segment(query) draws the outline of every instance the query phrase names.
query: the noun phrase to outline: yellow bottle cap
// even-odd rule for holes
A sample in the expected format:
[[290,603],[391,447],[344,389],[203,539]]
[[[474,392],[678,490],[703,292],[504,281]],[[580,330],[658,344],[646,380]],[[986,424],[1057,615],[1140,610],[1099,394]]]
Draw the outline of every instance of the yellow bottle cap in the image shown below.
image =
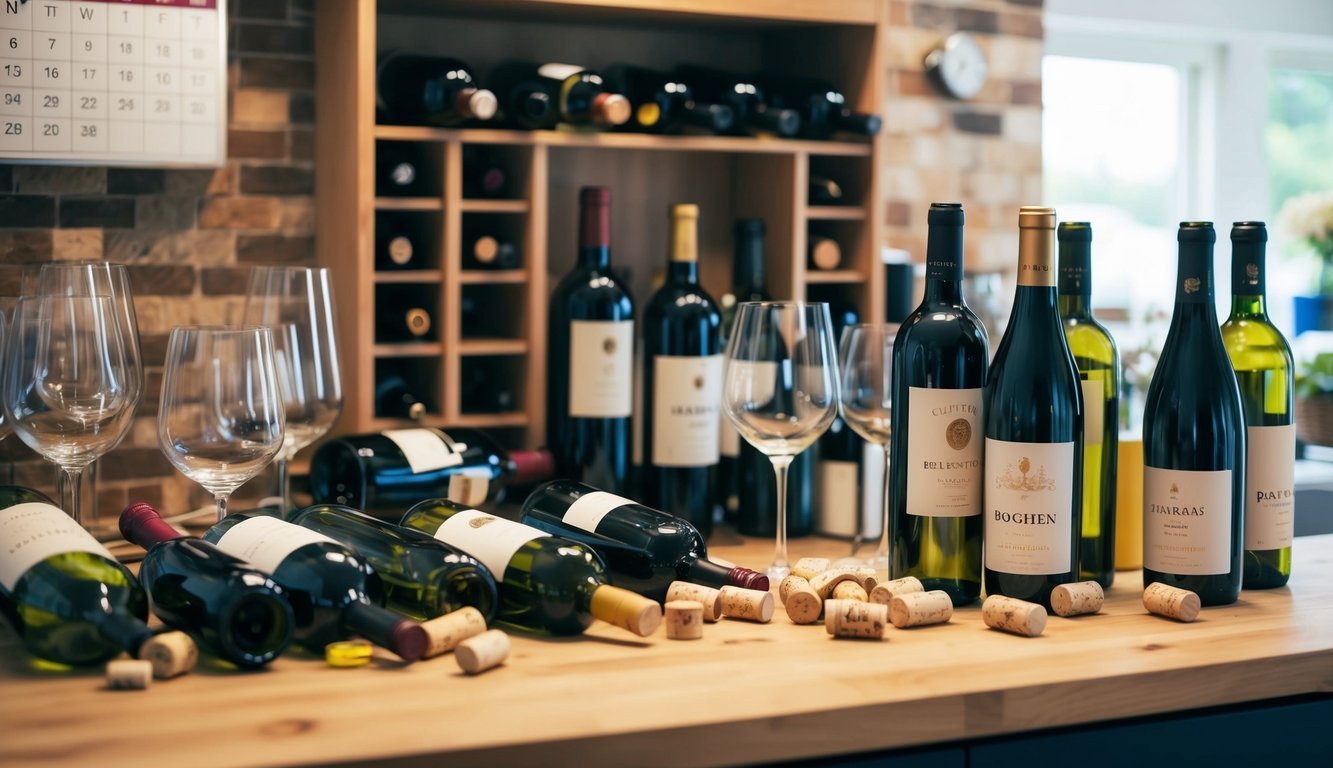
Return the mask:
[[370,663],[373,653],[373,647],[370,642],[362,640],[350,640],[334,642],[326,645],[325,652],[326,663],[330,666],[338,668],[347,668],[363,666]]
[[611,624],[628,630],[641,637],[649,636],[657,629],[662,620],[662,609],[658,603],[628,590],[608,585],[602,585],[595,590],[591,599],[590,610],[594,617]]

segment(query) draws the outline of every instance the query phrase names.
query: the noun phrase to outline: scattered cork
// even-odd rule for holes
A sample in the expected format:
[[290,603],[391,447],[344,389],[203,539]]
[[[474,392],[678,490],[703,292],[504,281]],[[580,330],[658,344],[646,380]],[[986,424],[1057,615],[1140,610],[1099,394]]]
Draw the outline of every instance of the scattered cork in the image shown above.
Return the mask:
[[107,688],[114,690],[140,690],[147,689],[150,685],[154,675],[154,668],[152,663],[142,659],[116,659],[108,662],[105,669]]
[[868,599],[867,591],[860,584],[855,581],[844,581],[835,585],[830,594],[830,599],[852,600],[862,602],[866,602]]
[[835,567],[820,573],[810,580],[810,586],[824,599],[829,599],[832,595],[833,588],[840,583],[851,581],[859,585],[861,580],[855,568],[845,567]]
[[365,666],[371,663],[373,655],[373,647],[370,642],[363,640],[346,640],[329,643],[325,647],[325,660],[328,665],[335,668],[352,668]]
[[881,639],[889,622],[887,606],[866,602],[833,599],[825,602],[825,626],[828,633],[836,637]]
[[878,584],[871,589],[868,596],[870,602],[888,605],[894,596],[903,594],[924,592],[924,586],[918,578],[913,576],[909,576]]
[[938,624],[947,622],[951,619],[953,611],[952,601],[948,594],[940,589],[927,592],[911,592],[895,595],[891,600],[888,606],[890,620],[895,627],[900,628]]
[[745,589],[732,586],[725,586],[720,589],[723,615],[734,618],[766,623],[771,620],[774,610],[774,600],[771,592]]
[[798,559],[792,567],[790,573],[799,576],[808,581],[812,579],[817,575],[829,569],[831,561],[827,558],[806,557]]
[[665,603],[665,617],[666,635],[669,639],[682,640],[702,639],[703,635],[703,606],[699,602],[691,600],[673,600]]
[[469,675],[475,675],[502,664],[509,654],[511,647],[509,636],[499,629],[493,629],[464,640],[455,649],[454,654],[460,668]]
[[1103,589],[1097,581],[1085,581],[1059,585],[1052,590],[1051,597],[1052,610],[1057,616],[1066,617],[1096,613],[1101,610],[1105,597]]
[[985,624],[992,628],[1028,637],[1035,637],[1043,633],[1047,620],[1046,609],[1041,605],[1001,595],[992,595],[985,600],[982,607],[982,613]]
[[428,638],[427,648],[422,658],[428,658],[450,652],[465,640],[483,633],[487,629],[484,615],[475,607],[467,606],[444,615],[421,623],[421,627],[426,631]]
[[796,624],[811,624],[817,622],[823,609],[823,599],[811,588],[807,579],[793,573],[785,577],[779,588],[779,594],[789,618]]
[[873,567],[861,565],[852,567],[858,583],[865,589],[867,593],[873,590],[879,584],[876,571]]
[[1191,591],[1174,587],[1155,581],[1144,590],[1143,605],[1149,612],[1187,623],[1192,622],[1196,619],[1201,607],[1200,597]]
[[669,585],[666,595],[666,602],[681,600],[697,602],[701,604],[703,612],[703,619],[708,622],[716,622],[722,617],[722,603],[720,590],[702,585],[679,581],[674,581]]
[[137,654],[138,658],[150,662],[155,679],[167,679],[190,672],[197,664],[199,655],[197,646],[191,636],[179,631],[168,631],[154,635],[144,642]]

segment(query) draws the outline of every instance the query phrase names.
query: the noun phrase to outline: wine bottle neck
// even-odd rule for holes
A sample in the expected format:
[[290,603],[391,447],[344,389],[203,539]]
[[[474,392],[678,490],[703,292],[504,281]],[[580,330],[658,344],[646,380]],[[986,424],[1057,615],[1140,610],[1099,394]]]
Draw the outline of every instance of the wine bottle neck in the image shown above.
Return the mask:
[[153,632],[145,622],[131,615],[116,613],[103,616],[98,623],[98,631],[106,641],[119,648],[123,649],[132,655],[137,657],[139,650],[148,639],[152,637]]
[[1178,276],[1176,287],[1176,304],[1205,304],[1212,309],[1214,300],[1214,273],[1212,261],[1213,253],[1212,242],[1180,242]]
[[579,265],[586,268],[607,269],[610,264],[610,249],[605,246],[584,246],[579,248],[578,259]]
[[1266,317],[1265,300],[1266,284],[1265,243],[1261,241],[1238,241],[1233,238],[1232,247],[1232,314],[1253,317]]
[[698,267],[697,262],[675,261],[674,260],[668,263],[667,274],[667,281],[674,283],[698,284]]
[[686,579],[691,582],[715,588],[720,588],[729,584],[729,579],[732,569],[728,567],[724,567],[702,557],[698,557],[696,553],[691,553],[685,561],[686,569]]
[[415,661],[423,655],[428,641],[427,633],[419,624],[378,606],[366,602],[354,601],[345,608],[342,615],[342,622],[349,634],[360,634],[376,645],[388,649],[407,661]]
[[162,542],[182,538],[182,534],[165,521],[157,510],[145,502],[134,502],[123,511],[120,520],[120,531],[127,540],[140,546],[147,550]]
[[609,265],[610,240],[610,191],[604,187],[587,187],[580,192],[579,257],[580,264],[584,266],[605,267]]
[[735,296],[750,296],[766,293],[765,281],[764,245],[762,221],[748,220],[737,224],[737,228],[733,267],[733,285]]
[[931,224],[928,234],[925,297],[927,301],[940,301],[958,304],[962,299],[961,285],[963,277],[963,230],[960,211],[957,224]]
[[1092,314],[1090,304],[1086,296],[1060,293],[1057,298],[1058,308],[1060,315],[1067,318],[1090,318]]

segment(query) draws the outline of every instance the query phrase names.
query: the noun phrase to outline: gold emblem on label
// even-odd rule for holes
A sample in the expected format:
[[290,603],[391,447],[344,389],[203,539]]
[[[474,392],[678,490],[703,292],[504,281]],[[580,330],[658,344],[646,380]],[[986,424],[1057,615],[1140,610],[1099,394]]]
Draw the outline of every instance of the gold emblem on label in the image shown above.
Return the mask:
[[970,442],[972,434],[972,428],[969,422],[965,419],[960,418],[954,420],[946,427],[945,434],[946,441],[949,446],[956,450],[961,450],[967,446]]
[[473,528],[480,528],[496,521],[494,517],[485,516],[487,517],[478,517],[469,521],[469,526]]
[[604,339],[602,346],[604,353],[611,356],[616,351],[617,345],[616,340],[610,336]]
[[1176,483],[1172,483],[1170,490],[1170,494],[1177,494],[1179,491],[1178,485]]
[[704,389],[705,380],[702,375],[699,375],[694,378],[693,383],[695,389],[700,390]]
[[1017,491],[1030,492],[1055,490],[1056,486],[1053,480],[1047,476],[1044,467],[1038,467],[1035,473],[1032,472],[1032,465],[1030,459],[1025,456],[1020,459],[1017,465],[1018,472],[1015,474],[1013,465],[1007,465],[1004,473],[997,477],[995,483],[996,487]]
[[1245,270],[1246,276],[1252,279],[1256,279],[1259,275],[1259,269],[1256,263],[1247,263]]
[[1194,293],[1200,290],[1201,282],[1199,278],[1186,278],[1183,283],[1183,286],[1186,293]]

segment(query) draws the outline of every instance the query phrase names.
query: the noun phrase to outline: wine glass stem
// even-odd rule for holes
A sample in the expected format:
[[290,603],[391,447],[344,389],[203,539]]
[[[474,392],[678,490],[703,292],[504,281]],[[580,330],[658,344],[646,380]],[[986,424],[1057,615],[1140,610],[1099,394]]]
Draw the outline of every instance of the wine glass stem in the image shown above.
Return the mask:
[[887,442],[883,445],[885,465],[883,479],[882,508],[882,524],[881,535],[876,559],[884,563],[886,570],[891,574],[892,564],[889,557],[890,549],[890,495],[891,489],[890,458],[889,446]]
[[289,460],[285,457],[279,457],[275,462],[278,492],[282,499],[282,506],[281,515],[285,517],[293,508],[291,493],[289,469]]
[[787,500],[788,470],[795,456],[771,456],[770,459],[775,471],[776,481],[777,510],[775,556],[773,565],[774,569],[785,570],[788,566],[787,539]]
[[225,518],[228,512],[228,507],[229,495],[225,493],[219,493],[214,495],[217,508],[217,519],[220,523]]
[[77,524],[84,525],[83,512],[84,475],[86,467],[63,467],[58,480],[58,488],[61,505]]

